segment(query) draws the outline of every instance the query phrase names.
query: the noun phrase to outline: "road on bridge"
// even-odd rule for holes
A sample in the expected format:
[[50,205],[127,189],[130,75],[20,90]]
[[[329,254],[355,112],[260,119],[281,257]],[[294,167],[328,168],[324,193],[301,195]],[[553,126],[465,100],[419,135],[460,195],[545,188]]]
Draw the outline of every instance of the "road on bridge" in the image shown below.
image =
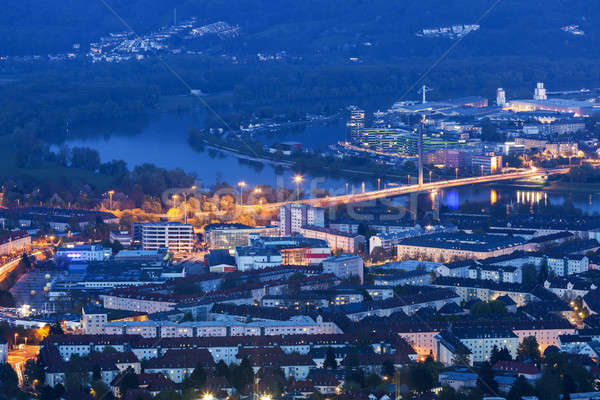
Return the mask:
[[568,172],[570,168],[566,168],[547,170],[534,168],[515,172],[483,176],[472,177],[425,183],[421,185],[416,184],[352,194],[320,198],[299,200],[264,204],[262,206],[252,205],[248,205],[243,207],[250,209],[258,207],[269,208],[277,208],[286,203],[308,204],[313,206],[324,207],[332,206],[340,204],[360,202],[426,191],[431,191],[451,187],[508,180],[530,178],[558,174],[563,174]]

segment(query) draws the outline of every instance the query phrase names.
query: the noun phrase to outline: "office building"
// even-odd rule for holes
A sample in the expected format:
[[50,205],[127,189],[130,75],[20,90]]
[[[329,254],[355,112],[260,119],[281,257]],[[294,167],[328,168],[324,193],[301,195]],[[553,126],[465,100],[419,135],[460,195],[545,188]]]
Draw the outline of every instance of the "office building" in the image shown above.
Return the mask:
[[324,209],[302,204],[289,203],[280,207],[280,213],[279,236],[289,236],[300,233],[301,228],[306,225],[321,227],[325,227],[324,216]]
[[269,236],[278,236],[279,232],[279,228],[275,226],[252,227],[241,224],[216,223],[208,225],[204,228],[205,235],[205,239],[210,249],[226,249],[232,251],[239,246],[248,246],[250,235]]
[[534,94],[533,99],[536,100],[547,100],[547,95],[545,87],[544,89],[544,85],[542,82],[538,82],[536,87],[534,90]]
[[109,240],[112,242],[118,242],[125,248],[129,247],[132,243],[132,236],[128,231],[124,231],[118,230],[120,231],[111,231],[109,236]]
[[286,265],[301,265],[306,266],[319,264],[326,258],[330,256],[331,251],[326,241],[318,239],[308,238],[300,236],[274,237],[261,237],[256,234],[252,234],[249,239],[250,245],[246,248],[265,248],[276,249],[281,255],[281,264]]
[[277,248],[271,247],[240,246],[235,248],[235,262],[239,271],[244,271],[269,268],[282,265],[282,257],[281,253]]
[[347,136],[347,140],[351,142],[356,142],[360,131],[365,125],[365,114],[364,110],[359,109],[354,106],[350,111],[350,117],[349,121],[347,121],[346,125],[346,129],[348,133]]
[[175,222],[156,222],[154,223],[141,223],[141,242],[144,250],[157,250],[161,248],[167,248],[169,252],[175,253],[190,252],[193,250],[194,242],[194,233],[192,225]]
[[503,88],[499,88],[497,89],[496,100],[496,104],[501,107],[505,105],[506,103],[506,94]]
[[482,155],[472,156],[471,161],[473,170],[475,174],[486,175],[494,174],[502,171],[502,156],[498,155],[489,154],[487,155]]
[[104,261],[108,260],[112,254],[112,250],[109,248],[105,248],[99,245],[69,245],[69,246],[56,249],[55,256],[54,254],[55,259],[64,259],[75,262]]

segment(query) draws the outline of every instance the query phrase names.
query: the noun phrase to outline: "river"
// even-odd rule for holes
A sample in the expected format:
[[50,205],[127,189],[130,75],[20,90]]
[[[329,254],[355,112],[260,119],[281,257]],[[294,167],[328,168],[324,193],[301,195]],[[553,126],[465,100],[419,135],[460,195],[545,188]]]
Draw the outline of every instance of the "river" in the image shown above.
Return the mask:
[[[225,153],[208,149],[201,151],[194,150],[187,143],[187,128],[202,126],[202,118],[191,114],[164,114],[148,120],[133,120],[114,123],[109,126],[95,125],[71,132],[71,138],[64,143],[70,146],[86,146],[97,150],[103,162],[118,159],[125,160],[130,168],[148,162],[164,168],[180,168],[188,172],[196,173],[202,184],[211,185],[217,182],[235,183],[243,180],[250,186],[261,184],[293,188],[293,172],[265,163],[249,162]],[[465,202],[488,204],[500,201],[528,204],[543,202],[559,205],[569,202],[586,213],[600,213],[600,192],[574,192],[547,190],[534,186],[529,187],[502,183],[469,186],[443,190],[436,194],[440,203],[451,209],[456,209]],[[339,120],[327,123],[316,123],[307,125],[304,130],[290,129],[264,138],[268,143],[290,141],[301,142],[304,147],[318,149],[343,139],[345,134],[344,122]],[[362,178],[357,178],[346,187],[347,180],[306,174],[303,184],[304,191],[312,191],[315,187],[326,188],[332,195],[363,191]],[[376,185],[365,179],[364,190],[374,189]],[[410,199],[400,198],[396,202],[405,203]]]

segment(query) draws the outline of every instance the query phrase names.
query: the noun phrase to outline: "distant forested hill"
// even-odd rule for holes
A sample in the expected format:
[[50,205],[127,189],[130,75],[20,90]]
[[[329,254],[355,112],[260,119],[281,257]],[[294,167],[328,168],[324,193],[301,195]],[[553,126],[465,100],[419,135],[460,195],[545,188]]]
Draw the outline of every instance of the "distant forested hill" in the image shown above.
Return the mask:
[[[75,43],[86,44],[109,32],[121,31],[125,28],[112,10],[141,34],[171,22],[175,7],[179,18],[195,16],[207,23],[221,20],[240,25],[243,33],[240,40],[223,45],[247,52],[285,50],[291,53],[311,55],[318,54],[387,59],[435,55],[444,51],[449,45],[449,39],[428,39],[416,37],[415,33],[423,28],[474,23],[483,16],[480,30],[466,37],[453,52],[454,56],[539,55],[559,58],[572,55],[596,57],[600,49],[600,2],[591,0],[297,0],[25,0],[6,0],[0,15],[0,55],[39,54],[65,51]],[[577,23],[586,35],[577,36],[561,31],[560,27]]]

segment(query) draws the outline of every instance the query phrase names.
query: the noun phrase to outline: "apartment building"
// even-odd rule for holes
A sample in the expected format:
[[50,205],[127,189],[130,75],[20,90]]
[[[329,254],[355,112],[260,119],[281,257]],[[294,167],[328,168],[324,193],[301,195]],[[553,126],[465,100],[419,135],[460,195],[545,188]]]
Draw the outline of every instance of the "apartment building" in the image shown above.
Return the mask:
[[303,226],[300,230],[300,234],[307,238],[311,238],[320,239],[326,241],[332,250],[340,250],[345,253],[356,254],[361,246],[365,246],[366,242],[365,237],[361,235],[341,232],[316,226]]
[[288,236],[299,233],[301,228],[306,225],[311,225],[319,227],[325,227],[324,213],[324,209],[308,205],[291,203],[287,203],[280,207],[280,219],[279,224],[280,236]]
[[141,242],[144,250],[156,250],[160,248],[167,248],[169,252],[176,253],[190,253],[193,249],[195,239],[192,225],[175,222],[157,222],[153,223],[140,223],[139,228],[141,232]]

